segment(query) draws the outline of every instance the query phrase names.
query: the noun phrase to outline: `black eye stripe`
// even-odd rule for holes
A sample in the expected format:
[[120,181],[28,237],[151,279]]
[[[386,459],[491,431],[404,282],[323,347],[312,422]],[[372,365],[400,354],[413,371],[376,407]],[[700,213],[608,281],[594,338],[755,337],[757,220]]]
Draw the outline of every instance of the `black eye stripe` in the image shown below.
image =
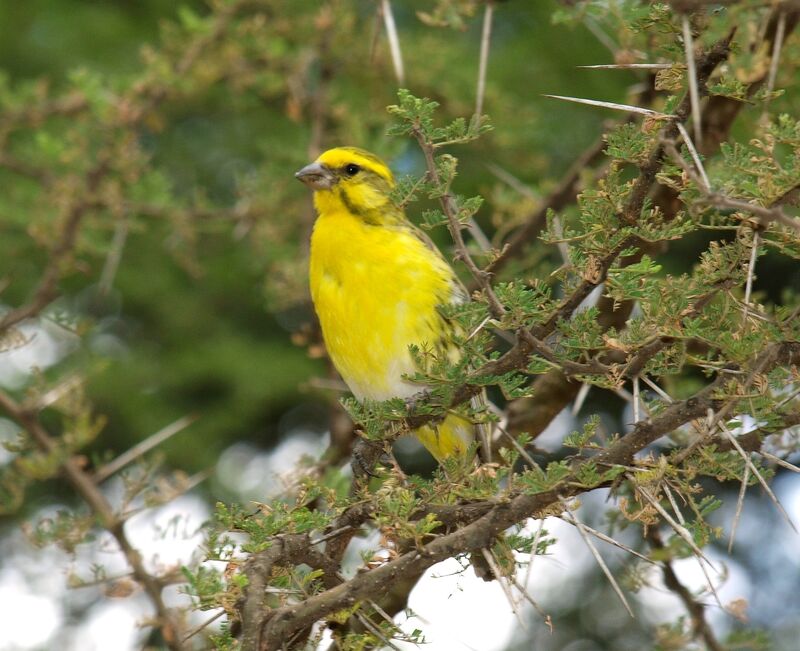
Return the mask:
[[344,166],[344,172],[349,176],[354,176],[362,169],[357,165],[352,163]]

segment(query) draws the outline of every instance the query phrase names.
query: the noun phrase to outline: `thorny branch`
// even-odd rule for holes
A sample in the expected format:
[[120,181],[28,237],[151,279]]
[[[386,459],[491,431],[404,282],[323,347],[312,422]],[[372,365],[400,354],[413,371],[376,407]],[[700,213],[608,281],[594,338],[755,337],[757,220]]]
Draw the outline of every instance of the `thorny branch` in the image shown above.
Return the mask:
[[[509,405],[510,414],[509,429],[513,432],[527,432],[535,437],[544,430],[548,423],[576,396],[581,385],[558,370],[554,370],[536,380],[534,387],[537,400],[523,399]],[[725,97],[715,96],[708,99],[703,112],[704,140],[700,148],[703,155],[710,155],[726,140],[731,126],[745,103]],[[650,182],[641,184],[641,197],[651,196],[653,204],[660,207],[666,219],[675,214],[679,204],[673,189],[655,183],[655,175],[663,162],[663,153],[656,157],[656,165],[651,167],[652,174],[646,175]],[[781,15],[786,10],[785,31],[787,35],[796,27],[800,13],[796,8],[785,5],[773,10],[764,35],[764,44],[771,45],[776,36],[777,26]],[[599,321],[605,326],[623,327],[633,305],[617,306],[602,296],[597,305],[600,311]],[[708,67],[709,59],[721,42],[695,60],[701,94],[706,82],[713,69]],[[691,102],[687,94],[674,114],[681,114],[684,120],[689,115]],[[752,82],[747,93],[753,94],[764,80]],[[639,260],[641,256],[637,255],[624,262],[633,263]],[[526,243],[522,242],[516,251],[524,251]],[[665,133],[663,138],[667,141],[676,139]],[[676,129],[679,121],[673,120]]]
[[[58,297],[60,282],[67,272],[79,241],[83,224],[92,212],[109,206],[102,192],[102,184],[118,171],[115,166],[118,148],[123,147],[132,130],[138,128],[173,92],[173,85],[157,76],[146,75],[138,82],[130,85],[129,90],[119,96],[95,155],[96,160],[79,181],[80,190],[74,193],[64,207],[54,242],[47,252],[48,257],[30,298],[25,303],[0,315],[0,336],[21,322],[37,316]],[[104,468],[105,475],[93,476],[84,468],[77,455],[65,448],[65,442],[48,431],[39,419],[44,405],[27,406],[0,390],[0,409],[23,428],[40,451],[57,458],[62,475],[94,514],[98,525],[111,534],[131,569],[131,575],[143,588],[155,611],[152,625],[159,629],[167,647],[175,651],[185,649],[178,612],[168,607],[162,596],[162,590],[173,578],[155,576],[146,569],[144,559],[125,534],[125,514],[117,513],[97,485],[114,469]],[[58,99],[13,110],[3,115],[0,130],[0,147],[6,148],[11,132],[24,127],[34,127],[52,118],[80,115],[90,109],[90,100],[81,93],[70,93]],[[233,18],[251,0],[237,0],[220,7],[208,31],[193,38],[170,72],[179,77],[186,74],[193,68],[210,45],[224,37]],[[0,166],[14,173],[31,179],[50,190],[55,180],[50,172],[18,159],[3,150],[0,154]],[[126,205],[122,219],[132,210],[162,214],[160,207]],[[231,217],[240,217],[238,210]]]
[[[694,638],[701,638],[707,646],[709,651],[724,651],[724,648],[717,639],[705,616],[705,606],[694,597],[688,588],[681,583],[674,570],[672,564],[669,560],[661,561],[661,566],[665,585],[681,599],[691,618]],[[647,539],[654,550],[664,550],[664,544],[657,529],[652,527],[647,530]]]
[[[274,648],[335,610],[348,607],[378,594],[384,585],[403,576],[418,574],[438,561],[469,550],[487,547],[496,535],[515,523],[545,511],[559,500],[586,491],[572,478],[560,492],[550,491],[536,495],[513,495],[501,502],[485,502],[435,509],[437,519],[445,526],[457,522],[460,528],[446,533],[424,546],[299,603],[268,611],[259,624],[258,644],[250,648],[259,650]],[[474,376],[498,375],[525,367],[531,354],[537,354],[560,365],[565,375],[608,371],[608,366],[600,358],[584,363],[561,362],[546,342],[560,320],[569,318],[584,299],[602,281],[623,250],[639,243],[635,237],[629,237],[599,261],[597,272],[581,282],[548,319],[530,331],[519,332],[515,343],[508,352],[474,372]],[[672,403],[658,416],[639,421],[632,431],[593,458],[592,462],[602,466],[635,464],[634,455],[665,434],[712,411],[718,414],[732,412],[738,402],[728,374],[723,372],[704,389],[687,400]],[[525,236],[517,237],[485,271],[480,270],[471,258],[462,237],[455,199],[447,192],[441,200],[458,252],[485,296],[494,318],[501,318],[505,310],[493,292],[487,272],[497,271],[509,258],[523,251],[526,243]],[[661,143],[642,167],[620,217],[622,223],[635,224],[649,194],[658,186],[655,179],[664,163],[667,152]],[[796,364],[800,356],[798,344],[774,344],[754,360],[752,367],[760,373],[779,364]],[[698,83],[703,85],[717,65],[726,58],[731,34],[696,60]],[[642,370],[649,359],[673,340],[668,337],[656,337],[627,360],[626,373],[633,377]],[[552,206],[573,200],[579,171],[574,169],[548,204]],[[685,121],[693,104],[687,94],[665,131],[665,141],[678,137],[677,121]],[[439,184],[432,147],[426,144],[420,130],[415,135],[425,154],[429,178]],[[464,402],[481,390],[480,384],[471,385],[469,377],[455,392],[450,406]],[[367,503],[350,513],[350,527],[359,526],[370,518],[370,509]],[[517,234],[536,232],[545,213],[544,209]],[[599,144],[587,151],[585,159],[595,160],[603,146]],[[411,416],[409,426],[414,427],[430,419],[423,416]],[[699,312],[712,296],[698,299],[694,309]],[[729,289],[732,282],[720,284],[719,290]]]
[[[146,570],[141,555],[128,539],[124,530],[124,520],[115,513],[112,506],[99,488],[94,478],[82,468],[76,457],[69,455],[60,463],[64,476],[96,516],[100,526],[111,533],[131,567],[133,576],[143,587],[156,611],[158,621],[166,643],[174,651],[181,651],[184,647],[181,641],[182,637],[180,626],[173,613],[166,605],[162,597],[162,590],[164,586],[161,581]],[[4,392],[0,390],[0,406],[8,416],[24,427],[38,447],[46,453],[57,455],[62,454],[56,441],[40,422],[38,415],[35,411],[29,411]]]
[[[280,648],[282,643],[332,612],[353,606],[357,602],[380,595],[386,585],[409,573],[417,573],[447,558],[490,545],[495,537],[513,525],[530,517],[537,517],[565,499],[594,489],[582,485],[574,474],[561,482],[559,487],[535,494],[511,494],[497,501],[469,505],[468,510],[448,507],[437,513],[440,522],[451,521],[454,511],[458,514],[459,528],[436,538],[431,542],[369,571],[357,575],[352,579],[300,602],[267,611],[266,616],[258,618],[261,636],[248,638],[261,641],[259,645],[243,646],[243,651],[263,651]],[[726,395],[731,387],[722,388],[731,380],[724,374],[690,398],[670,405],[659,415],[639,422],[633,430],[590,459],[575,463],[575,469],[587,461],[602,467],[629,466],[637,453],[666,434],[693,420],[704,416],[709,409],[720,410],[725,406],[735,406],[740,398],[735,395]],[[752,367],[764,371],[779,365],[800,364],[800,342],[774,344],[766,348],[754,361]],[[283,545],[289,544],[291,549],[302,546],[303,537],[293,537],[290,544],[284,538]],[[271,548],[266,553],[274,565],[274,553]],[[291,564],[291,560],[282,559],[278,562]]]
[[[372,517],[372,505],[368,500],[357,505],[336,523],[337,527],[315,540],[304,534],[276,536],[270,549],[250,556],[243,570],[249,581],[239,604],[242,623],[242,649],[275,649],[301,638],[317,620],[364,600],[377,598],[389,582],[417,575],[440,560],[490,545],[497,535],[515,523],[544,513],[561,500],[593,489],[580,484],[577,471],[587,461],[605,467],[636,464],[636,454],[661,437],[713,410],[718,420],[735,410],[741,399],[732,384],[745,389],[756,375],[775,367],[800,363],[799,343],[770,344],[748,367],[738,370],[746,379],[730,375],[738,369],[727,368],[695,396],[669,405],[657,415],[637,422],[633,430],[593,457],[575,462],[572,474],[556,489],[536,494],[513,492],[497,500],[432,507],[442,533],[435,540],[344,582],[338,574],[340,555],[333,544],[341,534],[350,534]],[[644,243],[633,237],[624,240],[599,261],[596,271],[565,298],[549,318],[530,330],[521,331],[510,351],[473,372],[456,391],[450,406],[461,404],[483,389],[479,378],[524,369],[534,353],[560,367],[560,376],[553,386],[562,393],[545,407],[557,413],[572,393],[571,375],[611,373],[623,366],[622,376],[635,377],[655,354],[673,342],[671,337],[656,336],[625,359],[595,356],[584,362],[562,361],[548,341],[561,320],[567,320],[606,276],[626,248]],[[459,254],[483,292],[495,319],[501,319],[505,311],[489,280],[513,257],[520,255],[542,227],[547,209],[561,209],[576,199],[582,168],[599,160],[604,144],[598,139],[574,165],[558,188],[517,232],[484,271],[475,264],[464,241],[456,198],[447,191],[440,200]],[[31,302],[7,314],[0,322],[0,331],[40,312],[56,297],[63,263],[73,252],[83,216],[96,206],[92,195],[109,169],[103,161],[85,177],[86,197],[72,207]],[[157,610],[171,648],[179,648],[177,629],[161,599],[161,581],[146,572],[137,551],[126,541],[121,522],[91,476],[81,469],[73,457],[62,462],[63,473],[116,539]],[[273,569],[301,564],[323,571],[325,591],[304,601],[270,610],[264,596]],[[660,144],[640,170],[628,202],[619,215],[622,224],[635,225],[647,199],[662,190],[655,181],[669,150]],[[24,426],[41,449],[53,452],[56,440],[41,426],[37,414],[0,392],[0,407]],[[711,193],[705,198],[716,207],[750,212],[766,222],[775,221],[797,228],[797,221],[778,208],[763,208]],[[716,66],[727,56],[728,37],[695,61],[699,85],[703,85]],[[703,617],[702,606],[684,598],[697,634],[713,649],[719,648]],[[175,70],[183,74],[208,43],[225,31],[221,24],[189,48]],[[45,184],[49,182],[44,172],[8,156],[0,158],[0,166]],[[139,121],[169,94],[164,87],[141,92],[144,101],[129,119]],[[440,185],[433,149],[418,130],[415,134],[424,153],[431,182]],[[85,109],[85,99],[69,97],[47,109],[64,115]],[[709,103],[701,121],[714,127],[707,130],[705,145],[733,120],[708,120],[706,114],[715,115]],[[687,96],[675,112],[675,120],[685,120],[694,104]],[[744,449],[755,449],[760,443],[762,431],[742,441]],[[670,142],[678,137],[675,121],[666,127],[663,141]],[[791,30],[797,20],[784,18],[782,34]],[[693,308],[699,312],[711,295],[697,298]],[[413,416],[408,420],[412,427],[427,421],[429,417]],[[324,553],[314,548],[323,541],[328,543]],[[717,291],[727,290],[731,286],[722,282]],[[665,564],[665,580],[670,583]]]
[[[448,222],[448,227],[456,246],[457,256],[467,267],[477,283],[486,296],[492,314],[497,320],[503,317],[505,309],[500,302],[491,286],[489,273],[480,269],[471,256],[464,240],[462,230],[464,226],[459,218],[459,208],[456,200],[448,188],[440,197],[440,202]],[[413,132],[416,139],[425,157],[428,177],[434,185],[441,188],[442,182],[435,162],[433,145],[428,141],[420,128],[416,127]]]

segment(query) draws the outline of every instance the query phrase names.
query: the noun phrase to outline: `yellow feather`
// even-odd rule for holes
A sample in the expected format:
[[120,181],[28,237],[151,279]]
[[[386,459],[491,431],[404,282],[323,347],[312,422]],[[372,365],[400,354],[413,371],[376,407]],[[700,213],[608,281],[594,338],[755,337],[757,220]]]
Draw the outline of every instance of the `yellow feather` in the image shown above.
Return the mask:
[[[337,175],[331,187],[315,190],[315,204],[319,214],[311,238],[310,279],[311,292],[330,358],[357,399],[383,400],[394,397],[407,398],[425,388],[402,379],[403,374],[414,374],[415,368],[409,345],[452,347],[452,326],[440,315],[439,306],[454,300],[458,285],[453,271],[441,256],[389,201],[388,190],[393,184],[391,173],[381,161],[370,154],[353,148],[340,148],[324,153],[316,162]],[[418,429],[415,434],[437,459],[465,453],[474,436],[474,426],[465,418],[452,414],[440,423]],[[351,177],[343,171],[347,165],[357,165],[360,170]]]

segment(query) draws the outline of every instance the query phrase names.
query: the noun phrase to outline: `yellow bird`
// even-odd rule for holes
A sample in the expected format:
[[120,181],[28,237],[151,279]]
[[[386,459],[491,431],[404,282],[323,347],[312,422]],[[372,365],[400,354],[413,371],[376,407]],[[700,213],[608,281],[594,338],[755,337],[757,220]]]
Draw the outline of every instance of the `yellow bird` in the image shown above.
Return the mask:
[[[297,172],[295,177],[314,190],[314,203],[318,214],[311,240],[310,263],[310,289],[327,349],[337,370],[357,399],[385,400],[393,397],[407,398],[425,388],[402,378],[417,371],[408,346],[430,347],[457,356],[453,339],[454,327],[441,313],[441,306],[466,301],[467,296],[455,273],[429,239],[407,220],[403,210],[390,201],[390,192],[395,184],[391,171],[383,161],[369,152],[351,146],[328,150],[314,162]],[[439,462],[455,454],[464,457],[475,436],[475,424],[453,412],[440,422],[418,428],[414,433]]]

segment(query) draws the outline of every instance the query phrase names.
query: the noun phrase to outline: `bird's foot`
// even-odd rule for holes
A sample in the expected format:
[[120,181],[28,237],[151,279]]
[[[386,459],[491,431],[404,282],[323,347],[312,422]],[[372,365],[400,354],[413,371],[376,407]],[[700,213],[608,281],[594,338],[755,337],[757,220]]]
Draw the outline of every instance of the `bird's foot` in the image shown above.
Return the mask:
[[428,401],[430,397],[430,391],[426,390],[423,390],[405,399],[404,401],[407,414],[412,417],[414,416],[418,405]]
[[352,459],[351,465],[354,475],[358,479],[366,479],[380,476],[374,472],[377,464],[385,465],[386,452],[383,442],[371,440],[359,437],[355,442],[353,446]]

